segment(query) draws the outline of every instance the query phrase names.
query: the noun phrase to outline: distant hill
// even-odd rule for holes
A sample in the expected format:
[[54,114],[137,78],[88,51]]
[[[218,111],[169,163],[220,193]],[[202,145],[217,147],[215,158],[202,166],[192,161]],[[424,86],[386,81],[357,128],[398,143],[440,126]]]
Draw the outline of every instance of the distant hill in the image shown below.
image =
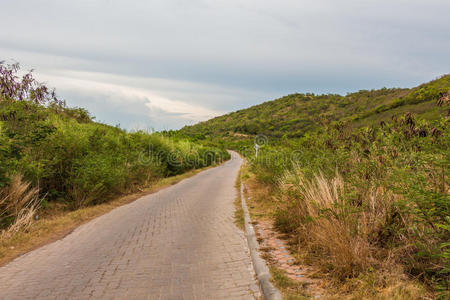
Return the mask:
[[336,121],[347,121],[357,126],[377,124],[382,121],[389,121],[392,116],[409,112],[419,115],[426,119],[434,119],[446,113],[446,108],[436,105],[437,101],[450,91],[450,75],[445,75],[439,78],[411,89],[405,88],[384,88],[377,90],[363,90],[343,96],[335,94],[320,95],[308,94],[294,94],[211,119],[191,126],[187,126],[181,129],[182,133],[193,136],[216,136],[242,138],[259,134],[275,137],[300,137],[308,131],[318,129],[324,124]]

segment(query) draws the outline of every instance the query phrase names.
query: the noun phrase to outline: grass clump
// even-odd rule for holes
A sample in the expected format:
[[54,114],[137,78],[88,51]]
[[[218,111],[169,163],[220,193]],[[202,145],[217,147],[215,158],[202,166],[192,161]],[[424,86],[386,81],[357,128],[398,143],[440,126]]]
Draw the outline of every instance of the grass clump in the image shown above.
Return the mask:
[[15,233],[22,229],[29,227],[33,221],[33,217],[41,202],[37,188],[30,187],[30,183],[23,182],[20,175],[13,176],[9,185],[0,190],[0,228],[7,228],[0,231],[0,240],[11,236]]

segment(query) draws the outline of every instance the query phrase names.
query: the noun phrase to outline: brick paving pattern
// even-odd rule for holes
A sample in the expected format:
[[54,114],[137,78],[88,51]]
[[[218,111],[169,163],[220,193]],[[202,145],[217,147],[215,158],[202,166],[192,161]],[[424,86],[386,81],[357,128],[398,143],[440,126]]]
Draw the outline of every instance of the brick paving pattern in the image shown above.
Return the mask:
[[207,170],[168,188],[142,198],[130,204],[118,208],[81,226],[63,239],[47,245],[20,257],[0,269],[0,299],[226,299],[258,299],[260,294],[244,235],[233,223],[235,191],[234,185],[241,160],[234,152],[232,160],[219,167]]

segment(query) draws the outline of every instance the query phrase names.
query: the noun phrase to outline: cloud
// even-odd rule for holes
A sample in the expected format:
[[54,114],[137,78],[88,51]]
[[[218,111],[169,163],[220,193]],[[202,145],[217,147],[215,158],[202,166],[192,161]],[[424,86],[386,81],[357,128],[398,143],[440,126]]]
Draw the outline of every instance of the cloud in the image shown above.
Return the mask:
[[[41,77],[45,80],[51,82],[62,89],[67,90],[77,90],[95,94],[114,95],[114,99],[123,99],[119,101],[132,104],[129,99],[142,99],[141,102],[145,102],[147,107],[151,109],[157,109],[172,114],[176,114],[180,117],[189,120],[204,120],[221,114],[222,112],[216,111],[202,107],[193,105],[180,101],[170,99],[159,95],[152,90],[119,83],[123,80],[124,82],[133,80],[134,79],[114,75],[83,72],[66,71],[65,73],[59,72],[58,76],[41,74]],[[151,77],[145,80],[152,82]]]
[[[446,14],[450,9],[450,2],[442,0],[377,0],[265,0],[194,0],[190,1],[172,0],[90,0],[68,1],[44,0],[9,0],[2,2],[2,23],[11,25],[0,33],[0,58],[13,58],[49,77],[49,82],[68,99],[70,88],[71,103],[82,103],[81,96],[86,94],[87,87],[105,102],[110,101],[133,103],[148,115],[150,109],[154,118],[167,112],[167,126],[175,128],[193,120],[198,121],[208,116],[241,108],[292,92],[330,92],[337,93],[388,86],[413,86],[447,72],[450,68],[450,58],[447,53],[450,48],[450,22]],[[125,112],[112,114],[108,119],[122,123],[131,122]],[[93,107],[94,114],[103,115],[101,108]]]
[[[144,127],[149,127],[159,130],[166,129],[209,119],[225,112],[219,111],[173,99],[158,94],[158,86],[162,84],[162,88],[170,86],[181,89],[189,90],[189,83],[172,82],[168,80],[145,78],[133,78],[101,73],[66,71],[52,74],[40,73],[39,78],[56,86],[64,95],[70,95],[72,99],[69,103],[74,103],[84,107],[90,108],[99,113],[99,117],[108,123],[112,121],[111,116],[117,117],[118,114],[128,114],[127,118],[117,118],[117,120],[123,119],[126,123],[126,127],[133,129]],[[152,89],[141,87],[147,85],[156,87]],[[89,101],[83,101],[82,98],[89,99]]]

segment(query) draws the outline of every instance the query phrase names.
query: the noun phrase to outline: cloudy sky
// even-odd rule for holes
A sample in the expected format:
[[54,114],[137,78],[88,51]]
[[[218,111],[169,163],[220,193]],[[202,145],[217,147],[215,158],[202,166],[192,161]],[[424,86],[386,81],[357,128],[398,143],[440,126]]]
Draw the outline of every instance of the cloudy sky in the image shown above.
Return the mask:
[[47,82],[71,106],[86,107],[100,121],[130,129],[174,129],[232,111],[295,92],[336,93],[383,87],[411,87],[450,72],[450,0],[174,0],[0,0],[2,25],[0,31],[0,60],[19,61],[25,69],[34,69],[39,80]]

